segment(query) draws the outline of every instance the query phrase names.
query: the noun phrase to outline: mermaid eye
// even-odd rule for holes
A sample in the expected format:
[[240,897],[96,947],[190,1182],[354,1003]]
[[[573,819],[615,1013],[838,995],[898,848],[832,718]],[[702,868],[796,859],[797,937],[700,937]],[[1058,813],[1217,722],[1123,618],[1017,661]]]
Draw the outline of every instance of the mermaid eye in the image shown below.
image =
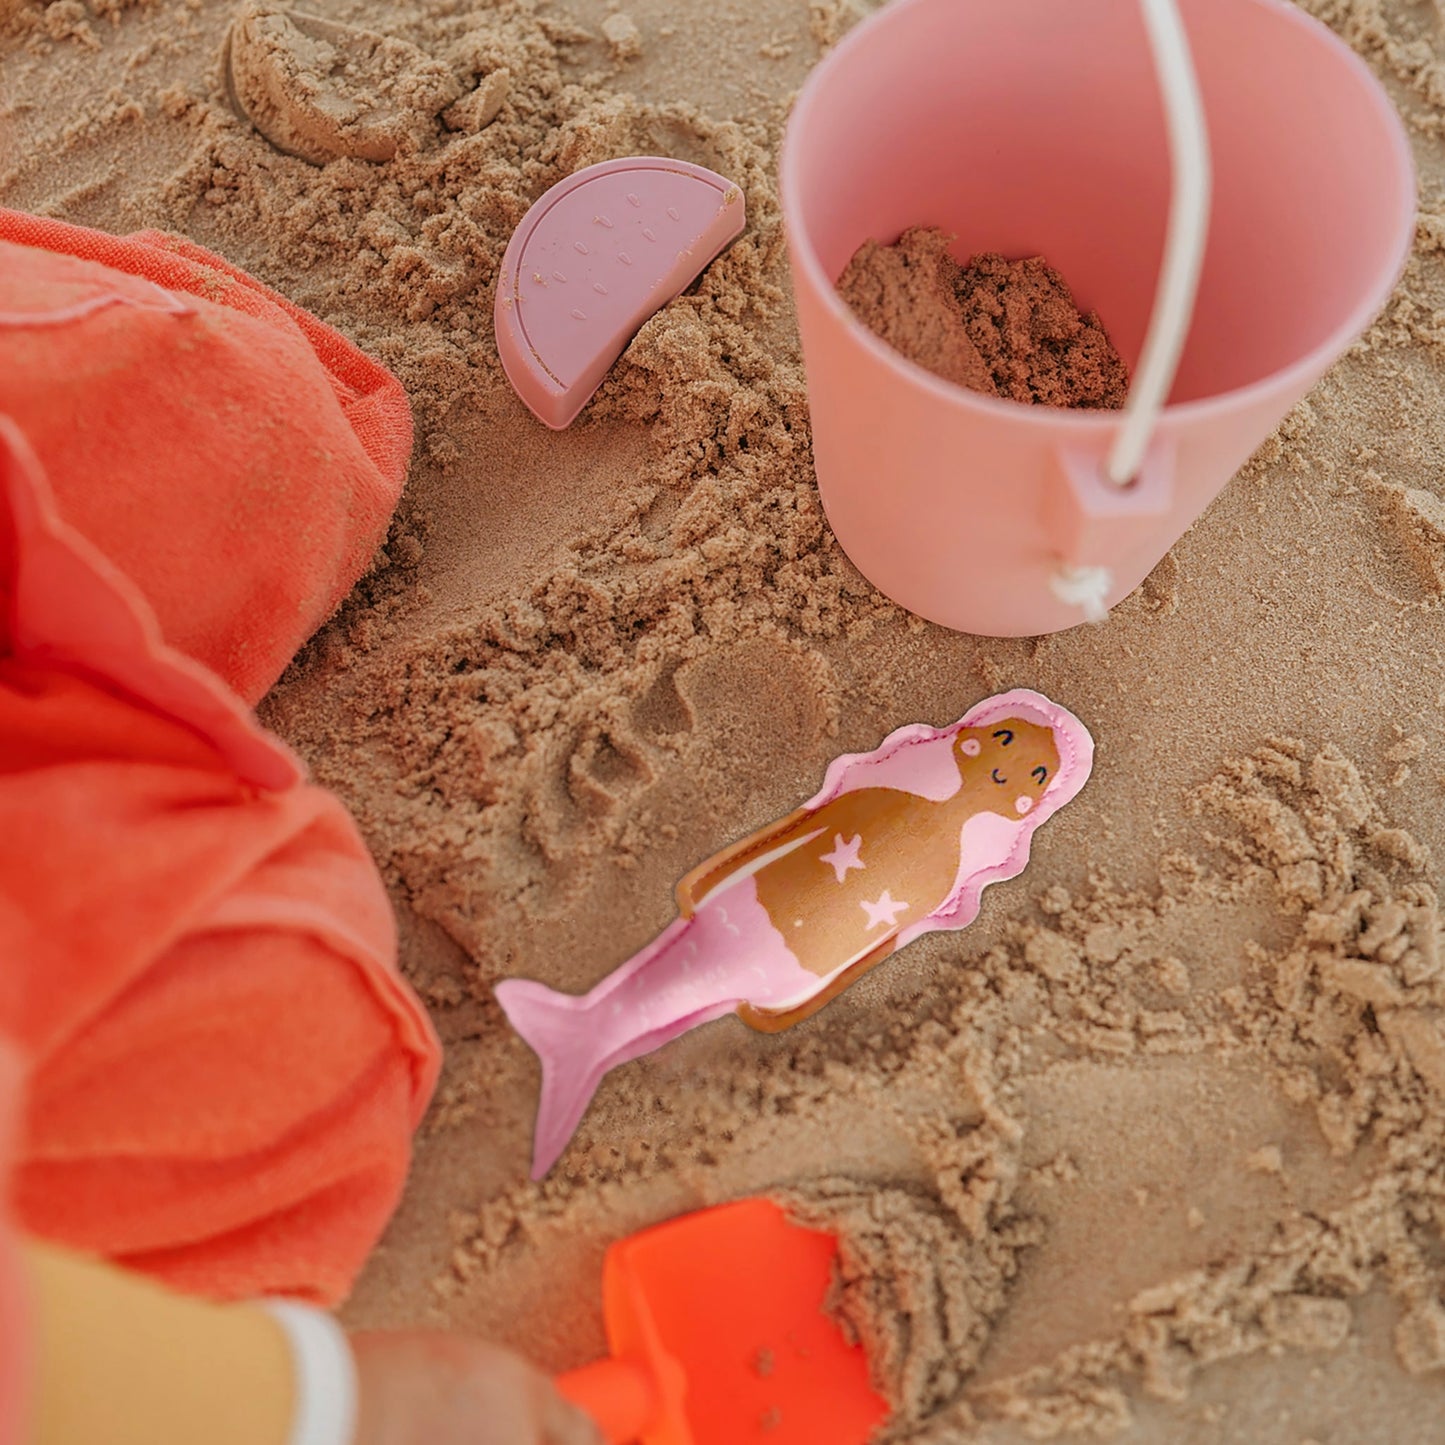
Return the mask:
[[999,741],[1001,746],[1008,746],[1014,739],[1014,734],[1012,730],[1004,728],[993,732],[992,736]]
[[1041,786],[1046,783],[1048,776],[1047,768],[1041,765],[1033,769],[1031,776],[1036,779]]

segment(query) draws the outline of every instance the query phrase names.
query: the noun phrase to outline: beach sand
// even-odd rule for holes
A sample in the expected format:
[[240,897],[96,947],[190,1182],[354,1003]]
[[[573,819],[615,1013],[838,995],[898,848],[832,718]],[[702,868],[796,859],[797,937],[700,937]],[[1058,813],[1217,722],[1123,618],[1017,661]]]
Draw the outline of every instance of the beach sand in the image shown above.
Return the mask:
[[[262,712],[357,813],[402,917],[404,963],[447,1041],[447,1065],[403,1206],[346,1312],[355,1324],[447,1324],[488,1333],[562,1369],[600,1352],[599,1263],[607,1242],[666,1216],[750,1191],[781,1191],[846,1234],[839,1308],[870,1342],[903,1440],[1015,1442],[1089,1429],[1127,1442],[1426,1442],[1445,1432],[1445,998],[1435,883],[1445,835],[1445,26],[1434,6],[1405,0],[1308,0],[1371,61],[1410,121],[1424,211],[1409,272],[1388,310],[1107,624],[1030,642],[963,637],[911,619],[868,587],[832,542],[819,508],[776,199],[775,160],[788,98],[864,0],[626,0],[627,26],[603,1],[315,0],[317,13],[407,41],[457,79],[456,129],[398,112],[391,160],[341,159],[322,169],[273,149],[228,107],[219,58],[232,6],[212,0],[0,0],[0,202],[114,230],[168,226],[214,248],[333,323],[398,370],[416,408],[418,442],[407,494],[377,566],[267,699]],[[923,939],[796,1030],[767,1038],[725,1019],[613,1074],[551,1178],[526,1182],[537,1065],[492,1001],[491,984],[514,974],[581,991],[666,925],[678,875],[815,791],[827,761],[913,720],[947,724],[988,692],[1038,687],[1089,723],[1099,756],[1089,788],[1038,835],[1028,872],[991,890],[971,931]],[[492,341],[492,284],[510,230],[545,187],[586,163],[649,150],[704,163],[744,186],[750,226],[689,293],[648,323],[572,430],[547,433],[507,388]]]

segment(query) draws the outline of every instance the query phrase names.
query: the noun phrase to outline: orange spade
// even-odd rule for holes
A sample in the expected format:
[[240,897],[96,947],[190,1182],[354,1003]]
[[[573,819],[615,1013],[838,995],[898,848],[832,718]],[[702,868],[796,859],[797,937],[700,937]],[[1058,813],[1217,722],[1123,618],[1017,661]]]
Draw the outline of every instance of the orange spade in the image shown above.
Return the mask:
[[850,1344],[823,1308],[838,1247],[834,1235],[793,1225],[778,1206],[765,1199],[748,1199],[674,1219],[611,1246],[604,1264],[604,1312],[611,1357],[559,1377],[559,1390],[596,1420],[611,1445],[864,1445],[887,1415],[887,1406],[871,1387],[863,1348]]

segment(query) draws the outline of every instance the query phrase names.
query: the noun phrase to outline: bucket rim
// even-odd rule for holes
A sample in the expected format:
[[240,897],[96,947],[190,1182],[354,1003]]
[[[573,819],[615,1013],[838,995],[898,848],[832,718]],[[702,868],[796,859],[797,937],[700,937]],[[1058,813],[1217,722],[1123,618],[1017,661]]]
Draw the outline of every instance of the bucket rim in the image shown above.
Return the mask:
[[[831,73],[843,60],[868,46],[875,31],[940,0],[893,0],[858,24],[813,67],[797,96],[787,121],[779,158],[780,202],[789,254],[827,310],[877,362],[888,365],[939,401],[1003,420],[1029,419],[1038,426],[1108,442],[1120,424],[1121,411],[1047,406],[989,396],[948,381],[898,352],[857,318],[828,277],[799,217],[802,207],[794,157],[799,133]],[[1392,265],[1385,275],[1320,342],[1294,361],[1242,386],[1183,402],[1168,402],[1161,411],[1156,431],[1239,412],[1278,394],[1309,390],[1343,356],[1383,310],[1397,287],[1412,254],[1418,221],[1418,173],[1402,119],[1379,79],[1360,55],[1329,28],[1289,0],[1240,0],[1290,23],[1354,71],[1382,124],[1397,169],[1404,179]]]

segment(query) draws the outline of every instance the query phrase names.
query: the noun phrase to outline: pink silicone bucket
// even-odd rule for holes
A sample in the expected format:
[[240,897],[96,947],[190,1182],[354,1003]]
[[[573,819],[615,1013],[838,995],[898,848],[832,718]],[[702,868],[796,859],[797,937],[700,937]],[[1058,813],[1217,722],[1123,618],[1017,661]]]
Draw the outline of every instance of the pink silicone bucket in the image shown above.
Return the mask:
[[1096,310],[1133,369],[1151,317],[1170,201],[1170,161],[1158,88],[1136,0],[896,0],[849,35],[814,71],[793,110],[782,153],[782,196],[810,397],[816,470],[823,504],[840,544],[868,579],[905,608],[955,629],[997,636],[1048,634],[1079,623],[1082,612],[1053,586],[1063,567],[1108,569],[1108,606],[1133,590],[1288,412],[1379,313],[1402,269],[1414,234],[1415,184],[1408,143],[1391,103],[1361,60],[1331,32],[1283,0],[1181,0],[1213,152],[1213,199],[1203,273],[1183,359],[1137,480],[1121,489],[1102,470],[1118,414],[1033,407],[961,390],[908,362],[856,321],[833,285],[865,238],[890,242],[911,225],[935,225],[958,234],[955,254],[1042,255],[1063,274],[1083,310]]

